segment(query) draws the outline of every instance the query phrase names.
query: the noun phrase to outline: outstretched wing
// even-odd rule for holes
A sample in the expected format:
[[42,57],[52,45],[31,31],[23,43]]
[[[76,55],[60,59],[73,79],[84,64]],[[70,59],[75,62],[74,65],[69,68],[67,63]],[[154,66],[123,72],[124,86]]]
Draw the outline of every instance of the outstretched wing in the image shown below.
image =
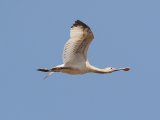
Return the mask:
[[88,48],[90,44],[94,37],[92,32],[90,28],[84,23],[79,20],[77,20],[73,25],[70,30],[70,39],[66,42],[63,53],[63,61],[65,66],[70,66],[80,68],[78,67],[83,67],[83,64],[84,66],[87,59],[87,54]]

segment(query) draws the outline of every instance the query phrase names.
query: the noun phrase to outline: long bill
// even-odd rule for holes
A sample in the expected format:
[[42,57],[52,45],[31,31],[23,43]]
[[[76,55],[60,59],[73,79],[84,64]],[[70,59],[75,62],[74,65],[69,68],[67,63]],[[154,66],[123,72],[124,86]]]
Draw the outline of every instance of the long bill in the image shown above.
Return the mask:
[[125,71],[129,71],[131,69],[127,67],[128,68],[115,68],[114,72],[115,71],[119,71],[121,70]]

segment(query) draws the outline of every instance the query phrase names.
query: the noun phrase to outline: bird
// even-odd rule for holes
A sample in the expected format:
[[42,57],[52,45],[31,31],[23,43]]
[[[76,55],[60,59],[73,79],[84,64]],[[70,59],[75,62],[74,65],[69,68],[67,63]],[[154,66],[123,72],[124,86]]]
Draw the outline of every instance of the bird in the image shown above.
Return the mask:
[[90,64],[88,59],[87,56],[87,52],[90,45],[94,38],[93,32],[89,26],[83,22],[79,20],[76,20],[71,27],[70,32],[70,37],[69,39],[64,46],[63,55],[63,64],[50,68],[52,69],[44,68],[40,68],[36,70],[43,72],[47,72],[48,74],[45,78],[45,79],[49,76],[56,72],[60,72],[74,75],[81,74],[90,73],[94,73],[105,74],[123,70],[124,71],[129,71],[130,69],[129,67],[123,68],[119,68],[109,67],[102,69],[103,68],[98,68]]

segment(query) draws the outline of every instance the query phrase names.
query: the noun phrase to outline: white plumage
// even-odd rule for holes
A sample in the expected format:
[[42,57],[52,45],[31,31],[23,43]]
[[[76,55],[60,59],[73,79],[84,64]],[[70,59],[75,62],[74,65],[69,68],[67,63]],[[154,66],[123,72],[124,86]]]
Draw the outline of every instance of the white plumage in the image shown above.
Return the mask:
[[59,65],[50,69],[46,69],[44,68],[38,69],[38,71],[47,72],[49,72],[49,76],[50,75],[54,72],[62,72],[70,74],[81,74],[90,72],[99,73],[113,73],[111,72],[122,70],[127,71],[130,69],[128,68],[114,68],[110,67],[103,69],[97,68],[89,64],[87,57],[87,53],[89,46],[92,41],[94,37],[92,32],[89,26],[79,20],[77,20],[73,25],[70,30],[70,38],[66,43],[64,47],[63,56],[63,62],[64,64]]
[[93,34],[92,32],[88,26],[79,21],[76,21],[74,25],[71,27],[70,34],[70,38],[65,45],[63,55],[63,61],[65,66],[68,67],[72,66],[73,67],[80,68],[84,68],[86,65],[87,58],[87,54],[88,48],[90,44],[94,37],[93,38]]

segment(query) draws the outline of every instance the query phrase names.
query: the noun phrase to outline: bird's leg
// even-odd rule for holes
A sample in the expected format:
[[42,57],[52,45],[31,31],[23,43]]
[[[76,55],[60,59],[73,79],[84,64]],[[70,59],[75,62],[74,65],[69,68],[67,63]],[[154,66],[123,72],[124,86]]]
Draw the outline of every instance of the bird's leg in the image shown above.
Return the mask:
[[41,68],[37,69],[38,71],[45,72],[61,72],[61,70],[68,69],[70,69],[70,67],[54,67],[50,69],[46,68]]
[[40,68],[36,70],[39,71],[44,72],[48,72],[51,71],[47,68]]
[[36,69],[39,71],[43,72],[47,72],[47,74],[44,78],[44,80],[45,80],[55,72],[60,72],[65,69],[69,69],[69,67],[55,67],[50,69],[44,68]]
[[50,71],[57,72],[61,72],[61,70],[70,69],[70,67],[55,67],[51,69],[50,70]]
[[47,74],[43,79],[45,80],[55,72],[48,72]]

